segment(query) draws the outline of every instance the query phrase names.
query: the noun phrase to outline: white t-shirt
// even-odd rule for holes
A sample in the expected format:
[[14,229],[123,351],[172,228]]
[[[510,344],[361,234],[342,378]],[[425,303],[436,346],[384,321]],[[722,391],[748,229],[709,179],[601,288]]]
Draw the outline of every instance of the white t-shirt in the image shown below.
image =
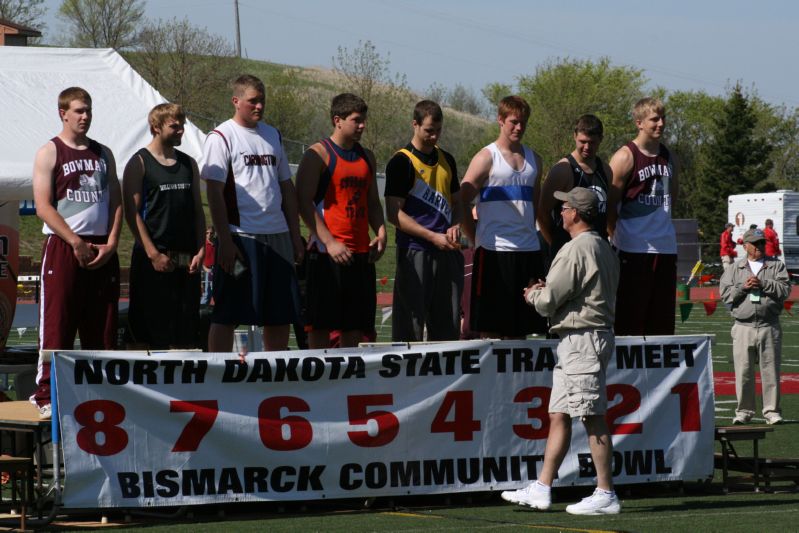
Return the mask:
[[764,265],[764,260],[760,259],[762,260],[754,260],[756,261],[748,260],[748,261],[750,269],[755,277],[763,267]]
[[272,234],[288,232],[288,226],[282,208],[282,198],[280,182],[291,179],[288,161],[282,147],[280,133],[273,127],[259,122],[256,128],[246,128],[229,119],[209,133],[204,144],[204,162],[201,172],[202,179],[225,182],[225,200],[230,231],[257,234]]

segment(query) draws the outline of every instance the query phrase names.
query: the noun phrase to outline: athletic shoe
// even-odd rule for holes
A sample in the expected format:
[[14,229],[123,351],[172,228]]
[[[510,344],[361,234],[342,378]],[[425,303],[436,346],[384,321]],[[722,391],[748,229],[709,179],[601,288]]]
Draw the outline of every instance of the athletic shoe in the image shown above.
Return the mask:
[[744,425],[749,423],[750,419],[749,417],[743,414],[736,414],[732,421],[733,426],[734,425]]
[[548,510],[551,506],[551,495],[549,491],[539,489],[536,485],[536,481],[521,489],[513,491],[504,491],[500,494],[503,500],[525,506],[540,510]]
[[51,404],[46,404],[38,407],[39,415],[39,420],[47,420],[51,419],[52,409]]
[[619,500],[615,493],[608,494],[607,492],[597,488],[591,496],[584,498],[581,502],[567,506],[566,511],[571,514],[578,515],[593,515],[618,514],[622,508]]
[[780,414],[776,413],[770,413],[766,415],[765,414],[766,422],[769,425],[773,425],[782,424],[784,421],[783,417]]

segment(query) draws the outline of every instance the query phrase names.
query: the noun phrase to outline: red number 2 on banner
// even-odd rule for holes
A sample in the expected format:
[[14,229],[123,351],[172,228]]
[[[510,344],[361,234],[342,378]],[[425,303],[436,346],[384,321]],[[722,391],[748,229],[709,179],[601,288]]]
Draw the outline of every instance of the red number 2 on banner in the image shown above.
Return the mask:
[[[125,409],[121,404],[108,400],[90,400],[77,406],[74,412],[75,420],[84,427],[79,430],[76,438],[78,446],[85,452],[100,456],[109,456],[119,453],[127,446],[128,438],[127,432],[118,425],[125,420]],[[103,434],[103,444],[98,442],[97,434]],[[97,420],[97,414],[102,414],[102,420]]]
[[608,401],[614,400],[617,395],[621,395],[621,402],[607,409],[606,420],[611,435],[634,434],[638,434],[642,433],[643,425],[640,423],[628,423],[616,424],[615,421],[619,418],[632,413],[639,409],[641,402],[641,395],[639,390],[635,386],[624,384],[612,384],[607,386],[607,395]]
[[185,426],[174,446],[171,452],[177,452],[196,451],[201,441],[211,428],[216,420],[218,413],[218,402],[215,400],[196,400],[190,401],[172,400],[170,403],[170,412],[192,412],[194,415]]

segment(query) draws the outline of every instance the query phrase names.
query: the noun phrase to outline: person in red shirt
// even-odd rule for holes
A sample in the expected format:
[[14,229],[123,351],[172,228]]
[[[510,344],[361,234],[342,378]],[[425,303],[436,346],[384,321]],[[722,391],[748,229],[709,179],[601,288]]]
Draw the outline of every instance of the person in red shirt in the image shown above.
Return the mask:
[[725,271],[732,265],[737,254],[736,249],[736,244],[732,237],[732,230],[734,226],[732,223],[725,224],[725,228],[720,237],[720,253],[722,265]]
[[763,231],[766,241],[765,254],[767,258],[777,259],[782,253],[779,246],[779,240],[777,232],[773,228],[773,219],[766,219],[765,223],[765,227]]

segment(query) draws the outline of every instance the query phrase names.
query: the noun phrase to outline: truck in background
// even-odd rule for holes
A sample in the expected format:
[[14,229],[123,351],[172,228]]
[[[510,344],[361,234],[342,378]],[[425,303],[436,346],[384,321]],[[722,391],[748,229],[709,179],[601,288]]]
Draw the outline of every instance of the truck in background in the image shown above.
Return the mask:
[[[765,226],[765,219],[772,219],[774,223],[774,229],[778,235],[782,252],[780,259],[784,261],[788,270],[795,275],[799,275],[799,192],[784,190],[780,190],[776,192],[732,195],[728,199],[728,221],[733,224],[733,239],[737,242],[750,227],[753,223],[762,230]],[[744,257],[745,253],[742,246],[737,245],[738,257]]]

